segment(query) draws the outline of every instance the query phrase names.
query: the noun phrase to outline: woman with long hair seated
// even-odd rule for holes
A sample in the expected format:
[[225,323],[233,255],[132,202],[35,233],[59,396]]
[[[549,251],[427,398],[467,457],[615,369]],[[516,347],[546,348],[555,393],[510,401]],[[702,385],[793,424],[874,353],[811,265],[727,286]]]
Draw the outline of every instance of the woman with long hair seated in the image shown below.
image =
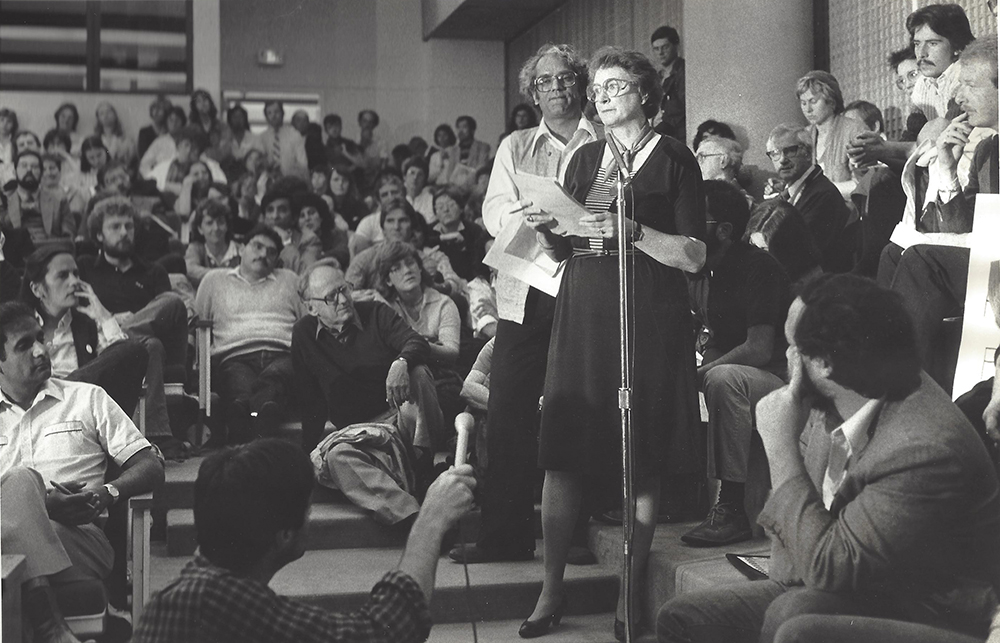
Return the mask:
[[344,267],[348,266],[349,256],[347,233],[335,226],[334,217],[323,198],[315,193],[298,193],[293,196],[292,207],[296,213],[292,241],[283,248],[280,255],[283,267],[300,274],[313,263],[322,258],[333,257]]
[[243,245],[232,239],[231,211],[225,203],[209,198],[198,206],[191,221],[191,241],[188,245],[185,254],[186,274],[196,289],[209,270],[220,268],[231,268],[239,265]]
[[186,221],[192,212],[207,199],[220,199],[228,196],[228,188],[223,185],[213,183],[211,171],[205,162],[199,160],[191,164],[185,177],[182,182],[181,191],[174,205],[174,212]]
[[347,223],[351,231],[355,230],[362,219],[368,215],[369,211],[364,202],[360,197],[351,173],[351,169],[347,165],[335,164],[330,168],[329,181],[329,191],[333,199],[334,204],[333,211],[339,213]]
[[78,189],[88,197],[95,196],[98,185],[97,173],[106,166],[111,159],[111,157],[100,136],[88,136],[81,144],[80,168]]

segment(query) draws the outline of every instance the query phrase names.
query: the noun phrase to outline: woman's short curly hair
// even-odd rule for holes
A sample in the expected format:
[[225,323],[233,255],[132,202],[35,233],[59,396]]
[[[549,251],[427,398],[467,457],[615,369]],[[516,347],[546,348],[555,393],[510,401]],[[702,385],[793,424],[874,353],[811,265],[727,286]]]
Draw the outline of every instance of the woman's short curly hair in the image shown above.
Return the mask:
[[589,77],[593,78],[598,70],[614,67],[618,67],[624,70],[632,79],[638,83],[640,97],[644,97],[642,107],[644,115],[649,119],[653,118],[660,109],[663,92],[658,72],[650,60],[642,53],[635,51],[630,51],[614,46],[605,46],[596,51],[589,62]]
[[378,251],[376,262],[376,289],[388,302],[397,298],[398,294],[388,278],[394,265],[401,261],[411,259],[416,262],[421,272],[421,281],[424,288],[430,287],[433,281],[430,275],[425,269],[418,249],[410,243],[399,241],[394,241],[384,244]]
[[567,44],[560,44],[546,43],[539,48],[536,53],[523,64],[518,75],[520,93],[533,103],[535,99],[535,93],[534,82],[537,77],[537,66],[540,60],[546,56],[553,55],[561,58],[576,76],[576,83],[575,87],[580,98],[581,105],[586,102],[586,89],[588,78],[587,63],[576,51],[573,47]]

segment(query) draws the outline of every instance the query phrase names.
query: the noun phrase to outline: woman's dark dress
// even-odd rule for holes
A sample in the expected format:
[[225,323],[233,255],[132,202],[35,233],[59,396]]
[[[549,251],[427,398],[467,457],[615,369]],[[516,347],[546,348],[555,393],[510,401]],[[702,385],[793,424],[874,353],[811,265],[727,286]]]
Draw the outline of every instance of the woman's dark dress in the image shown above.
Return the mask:
[[[548,360],[538,462],[542,468],[602,476],[617,475],[621,468],[621,426],[617,395],[620,384],[618,285],[618,257],[609,256],[572,256],[566,264],[557,301]],[[639,479],[651,475],[689,473],[700,468],[696,439],[699,420],[693,329],[685,278],[681,270],[665,266],[638,250],[634,256],[634,357],[632,415],[635,439],[636,474]],[[644,226],[669,234],[705,238],[704,202],[699,166],[690,151],[674,139],[661,136],[645,163],[635,172],[626,197],[630,210],[634,199],[634,218]],[[567,166],[566,189],[582,204],[599,170],[606,143],[601,141],[583,146]],[[569,237],[575,247],[587,247],[588,239]]]

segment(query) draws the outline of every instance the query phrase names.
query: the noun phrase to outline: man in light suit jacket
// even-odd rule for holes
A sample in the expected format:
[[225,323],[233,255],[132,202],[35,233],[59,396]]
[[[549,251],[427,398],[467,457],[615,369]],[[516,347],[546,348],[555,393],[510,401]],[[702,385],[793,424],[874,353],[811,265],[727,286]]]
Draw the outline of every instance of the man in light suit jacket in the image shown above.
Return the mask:
[[661,607],[657,625],[659,641],[771,641],[782,623],[801,614],[876,616],[920,623],[985,638],[1000,588],[1000,494],[996,474],[982,441],[949,397],[919,368],[912,324],[899,297],[856,275],[823,276],[808,285],[790,308],[785,326],[791,383],[767,396],[757,405],[757,424],[768,459],[773,491],[758,520],[773,541],[768,580],[682,595]]
[[76,231],[76,221],[69,207],[69,202],[63,193],[51,190],[42,189],[40,185],[42,166],[40,154],[33,150],[25,150],[18,154],[15,164],[17,187],[14,191],[8,194],[6,208],[0,210],[0,221],[8,223],[12,228],[23,228],[28,230],[35,245],[58,240],[71,240]]

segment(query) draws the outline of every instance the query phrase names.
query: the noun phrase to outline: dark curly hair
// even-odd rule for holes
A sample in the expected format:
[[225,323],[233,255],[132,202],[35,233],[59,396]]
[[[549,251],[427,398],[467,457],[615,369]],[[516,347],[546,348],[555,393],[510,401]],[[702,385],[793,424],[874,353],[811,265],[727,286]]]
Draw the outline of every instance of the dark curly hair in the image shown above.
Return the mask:
[[920,356],[912,320],[898,294],[878,286],[872,280],[849,274],[822,275],[804,286],[800,298],[805,305],[794,331],[795,344],[802,355],[826,360],[832,367],[830,380],[867,398],[885,398],[891,401],[902,400],[919,387],[921,376]]

